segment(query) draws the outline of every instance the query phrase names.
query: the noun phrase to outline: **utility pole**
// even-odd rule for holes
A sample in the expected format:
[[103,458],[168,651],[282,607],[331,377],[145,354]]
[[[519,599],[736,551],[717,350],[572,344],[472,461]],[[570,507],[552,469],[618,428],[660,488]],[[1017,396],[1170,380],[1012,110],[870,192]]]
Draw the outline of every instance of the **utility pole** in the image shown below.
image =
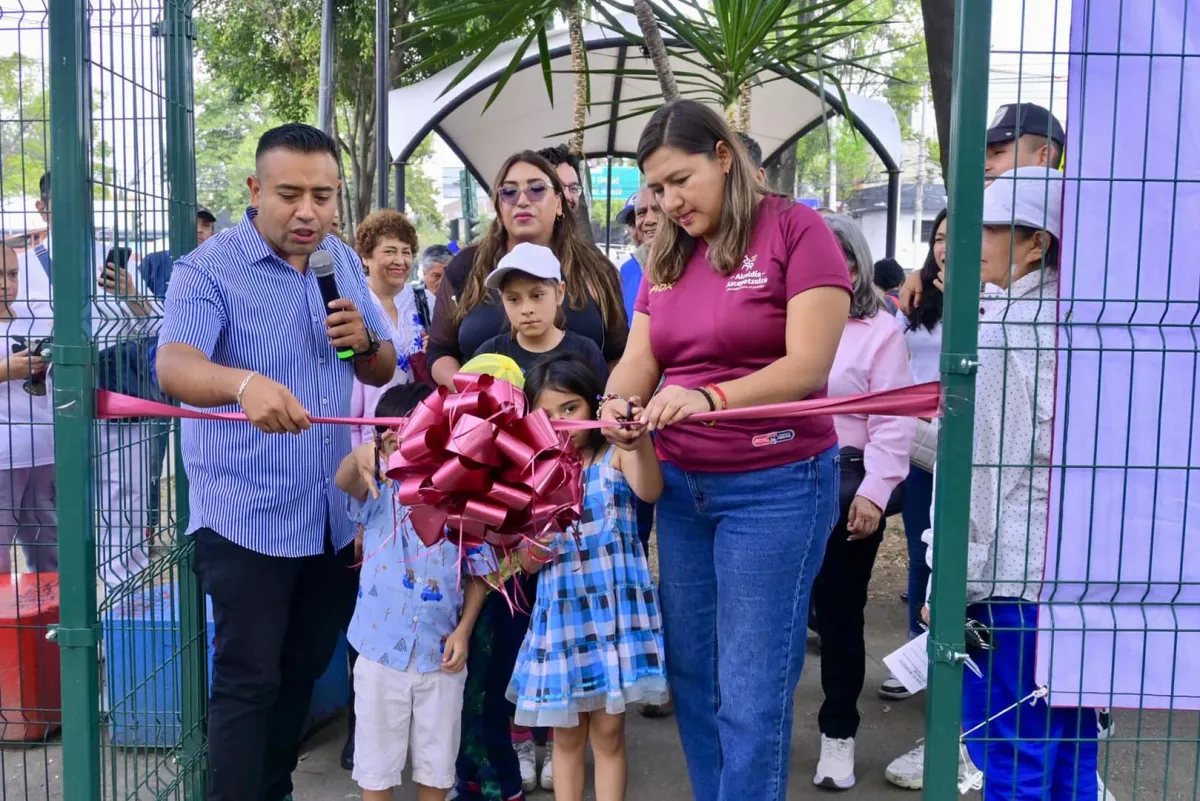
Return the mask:
[[390,0],[376,0],[375,48],[376,108],[375,131],[376,157],[376,208],[386,208],[388,204],[388,193],[391,161],[388,140],[388,93],[390,86]]
[[828,208],[835,212],[837,211],[837,163],[834,154],[830,152],[829,166]]
[[914,218],[912,235],[914,255],[919,253],[923,227],[926,150],[926,91],[922,87],[920,106],[920,120],[917,165],[917,181],[914,206]]
[[334,0],[322,0],[322,7],[319,76],[319,88],[317,118],[317,127],[326,133],[332,135],[333,125],[334,44],[335,26]]

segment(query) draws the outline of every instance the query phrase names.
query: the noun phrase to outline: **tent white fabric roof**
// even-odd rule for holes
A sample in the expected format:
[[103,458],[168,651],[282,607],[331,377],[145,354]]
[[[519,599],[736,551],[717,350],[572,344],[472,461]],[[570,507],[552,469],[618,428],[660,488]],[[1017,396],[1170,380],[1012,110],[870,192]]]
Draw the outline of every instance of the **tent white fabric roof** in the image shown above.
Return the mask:
[[[535,46],[528,51],[521,70],[514,75],[494,104],[484,113],[484,108],[498,78],[516,51],[517,42],[506,43],[481,64],[469,78],[442,96],[462,65],[454,65],[424,81],[389,92],[388,140],[393,161],[404,162],[430,131],[437,132],[484,187],[488,187],[506,157],[524,148],[537,149],[566,141],[572,124],[573,83],[567,30],[558,28],[547,35],[553,60],[554,105],[550,104]],[[885,102],[848,94],[848,114],[835,90],[823,92],[811,81],[795,81],[768,72],[752,90],[750,134],[760,143],[767,161],[833,114],[845,114],[877,152],[888,171],[897,171],[901,152],[900,126],[893,110]],[[633,157],[640,134],[651,111],[661,103],[661,93],[654,77],[595,74],[601,70],[652,69],[640,47],[609,27],[589,23],[584,31],[591,77],[591,105],[587,124],[604,123],[585,131],[585,156]],[[696,71],[695,65],[672,59],[677,72]],[[620,21],[630,30],[637,30],[633,18]],[[621,119],[644,107],[652,107],[642,114]]]

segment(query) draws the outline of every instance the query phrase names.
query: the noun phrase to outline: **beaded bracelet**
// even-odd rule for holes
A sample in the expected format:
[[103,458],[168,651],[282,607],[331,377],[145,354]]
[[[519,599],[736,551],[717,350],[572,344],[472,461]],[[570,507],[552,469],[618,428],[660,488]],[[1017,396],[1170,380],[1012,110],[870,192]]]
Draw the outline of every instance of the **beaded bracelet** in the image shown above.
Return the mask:
[[596,419],[600,419],[601,413],[603,408],[608,402],[616,400],[625,400],[620,396],[612,393],[597,397],[598,404],[596,414]]

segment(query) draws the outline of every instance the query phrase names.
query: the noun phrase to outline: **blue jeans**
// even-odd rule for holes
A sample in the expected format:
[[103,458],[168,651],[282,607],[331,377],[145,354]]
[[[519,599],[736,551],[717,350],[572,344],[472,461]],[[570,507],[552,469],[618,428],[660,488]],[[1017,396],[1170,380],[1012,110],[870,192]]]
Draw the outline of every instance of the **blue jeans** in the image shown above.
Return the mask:
[[660,584],[668,672],[693,794],[696,801],[784,801],[787,785],[794,694],[804,661],[810,592],[838,513],[839,470],[836,448],[815,457],[776,468],[739,473],[694,473],[664,463],[665,487],[657,508]]
[[933,475],[921,468],[912,466],[904,485],[905,491],[902,515],[907,540],[909,564],[908,573],[909,636],[918,637],[924,630],[921,624],[920,612],[925,603],[925,598],[930,572],[926,562],[926,546],[921,539],[923,532],[931,526],[930,514],[933,490]]
[[[975,765],[984,772],[983,801],[1091,801],[1097,797],[1097,730],[1095,710],[1088,708],[1050,708],[1044,699],[1023,701],[1035,688],[1036,604],[1010,599],[994,599],[989,602],[968,606],[967,616],[991,628],[993,647],[990,651],[970,650],[970,656],[982,672],[982,679],[965,667],[963,674],[963,725],[965,732],[984,723],[982,727],[966,737],[966,746]],[[1016,709],[1001,712],[1016,703]]]

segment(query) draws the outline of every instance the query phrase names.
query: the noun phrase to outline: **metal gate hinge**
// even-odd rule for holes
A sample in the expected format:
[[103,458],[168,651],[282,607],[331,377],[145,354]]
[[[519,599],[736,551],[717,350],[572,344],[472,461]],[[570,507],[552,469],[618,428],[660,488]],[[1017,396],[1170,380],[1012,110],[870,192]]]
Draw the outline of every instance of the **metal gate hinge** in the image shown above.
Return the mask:
[[973,375],[979,365],[977,353],[952,353],[942,352],[940,366],[943,373],[959,375]]
[[962,665],[969,659],[969,655],[965,651],[965,646],[958,646],[943,643],[930,639],[929,642],[929,654],[932,661],[953,665]]
[[57,643],[60,648],[90,648],[95,646],[99,639],[97,626],[78,628],[73,628],[58,626],[53,626],[48,629],[46,636],[48,641]]

